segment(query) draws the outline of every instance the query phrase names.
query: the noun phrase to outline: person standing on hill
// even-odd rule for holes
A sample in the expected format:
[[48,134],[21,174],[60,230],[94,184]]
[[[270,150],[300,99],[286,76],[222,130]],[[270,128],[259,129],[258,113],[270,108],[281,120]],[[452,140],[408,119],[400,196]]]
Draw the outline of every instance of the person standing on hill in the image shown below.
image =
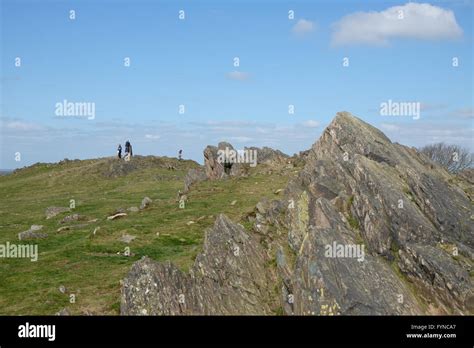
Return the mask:
[[182,149],[180,149],[178,153],[178,158],[181,162],[182,158]]
[[125,160],[129,161],[133,155],[132,145],[131,144],[129,140],[127,140],[125,144],[125,154],[124,158]]
[[122,149],[121,144],[119,144],[117,150],[117,155],[118,159],[121,159],[122,155],[121,157],[122,153]]

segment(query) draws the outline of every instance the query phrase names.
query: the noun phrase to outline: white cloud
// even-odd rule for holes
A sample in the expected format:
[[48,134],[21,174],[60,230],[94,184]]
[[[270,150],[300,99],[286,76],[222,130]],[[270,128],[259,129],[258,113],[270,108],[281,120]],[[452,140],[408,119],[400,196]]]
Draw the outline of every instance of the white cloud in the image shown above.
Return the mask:
[[147,134],[146,133],[145,138],[150,139],[159,139],[160,137],[160,135]]
[[409,38],[427,40],[454,39],[462,36],[463,32],[457,22],[453,12],[442,8],[425,3],[408,3],[402,6],[394,6],[380,12],[359,12],[350,14],[344,17],[339,21],[333,24],[332,45],[361,44],[386,45],[391,39],[398,38]]
[[228,72],[227,77],[233,80],[243,81],[249,79],[250,75],[248,73],[244,72],[237,71],[233,71],[229,73]]
[[304,122],[303,121],[303,125],[306,127],[311,128],[316,128],[321,124],[317,121],[313,120],[308,120]]
[[315,24],[311,21],[305,19],[301,19],[293,26],[292,31],[293,33],[300,36],[307,34],[315,30]]
[[6,128],[11,130],[26,131],[30,131],[41,130],[42,128],[41,126],[32,123],[20,121],[9,121],[11,122],[6,122],[5,126]]
[[400,127],[397,125],[386,123],[382,123],[380,127],[382,130],[391,131],[396,131],[400,130]]
[[472,108],[468,107],[468,108],[459,109],[452,113],[456,116],[462,118],[469,119],[473,119],[474,117],[474,108]]
[[232,137],[228,137],[229,141],[234,141],[240,143],[247,143],[253,141],[254,141],[254,139],[250,137],[244,136],[230,136]]

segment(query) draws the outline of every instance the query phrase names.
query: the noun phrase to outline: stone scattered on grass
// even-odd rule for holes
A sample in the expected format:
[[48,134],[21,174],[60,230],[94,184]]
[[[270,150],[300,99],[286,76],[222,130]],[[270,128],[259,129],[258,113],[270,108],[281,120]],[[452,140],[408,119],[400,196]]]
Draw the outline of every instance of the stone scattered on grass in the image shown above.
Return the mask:
[[144,197],[142,201],[140,206],[140,210],[146,209],[152,202],[152,200],[148,197]]
[[48,234],[42,232],[38,232],[44,227],[41,225],[32,225],[29,230],[21,232],[18,235],[18,239],[21,240],[36,239],[40,239],[47,238]]
[[51,206],[53,207],[48,207],[45,212],[46,218],[47,219],[49,219],[61,213],[70,211],[70,208],[64,207],[57,207]]
[[67,308],[63,308],[63,309],[56,313],[56,316],[67,316],[71,315],[68,309]]
[[63,218],[59,223],[62,224],[71,222],[75,221],[84,220],[87,218],[85,216],[75,213],[76,214],[69,215]]
[[131,242],[135,239],[136,239],[136,236],[131,235],[127,234],[124,234],[119,240],[122,242],[129,244]]

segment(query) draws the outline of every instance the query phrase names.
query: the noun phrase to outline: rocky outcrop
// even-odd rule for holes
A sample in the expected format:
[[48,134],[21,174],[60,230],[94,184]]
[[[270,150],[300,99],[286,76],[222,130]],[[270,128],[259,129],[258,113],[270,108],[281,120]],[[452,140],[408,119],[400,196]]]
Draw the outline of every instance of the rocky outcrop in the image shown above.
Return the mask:
[[204,150],[204,161],[205,171],[207,178],[211,180],[215,180],[224,178],[228,176],[234,176],[240,173],[241,165],[238,163],[232,163],[226,159],[224,155],[220,155],[220,151],[235,151],[234,147],[230,144],[226,142],[220,142],[217,147],[208,145]]
[[220,142],[217,147],[213,146],[207,146],[204,151],[204,160],[205,172],[208,179],[213,180],[221,179],[230,176],[244,176],[248,175],[249,167],[253,167],[259,164],[263,164],[281,166],[289,157],[280,151],[265,147],[261,148],[255,147],[245,147],[240,153],[230,144],[226,142]]
[[[461,175],[453,176],[414,149],[391,142],[382,132],[348,113],[344,112],[338,114],[304,157],[304,167],[279,196],[279,200],[262,200],[247,218],[254,223],[250,233],[223,216],[218,218],[213,229],[207,234],[203,253],[199,255],[189,274],[185,274],[172,265],[159,263],[146,258],[136,263],[125,280],[122,292],[122,314],[238,314],[365,315],[462,314],[473,314],[474,304],[472,273],[474,249],[474,226],[472,222],[472,183]],[[206,173],[214,179],[221,178],[223,168],[214,162],[216,148],[207,147]],[[234,247],[239,247],[240,256],[236,256]]]
[[[348,113],[339,113],[310,151],[305,168],[286,190],[288,200],[295,203],[294,209],[288,209],[289,244],[298,255],[291,285],[295,294],[295,314],[320,313],[324,302],[314,291],[319,286],[324,289],[324,300],[334,301],[338,313],[347,314],[467,313],[471,311],[473,285],[469,273],[473,263],[468,261],[472,256],[474,237],[473,225],[470,221],[471,202],[460,187],[450,183],[451,175],[414,149],[392,143],[383,133]],[[365,261],[361,262],[345,257],[325,257],[325,247],[335,242],[343,246],[352,245],[365,246]],[[306,299],[309,293],[313,299],[310,304]]]
[[199,315],[206,314],[227,315],[250,314],[271,314],[269,300],[274,286],[265,267],[266,256],[263,249],[258,240],[247,233],[243,227],[232,222],[225,215],[220,215],[216,220],[214,227],[206,233],[203,251],[196,259],[194,265],[189,273],[184,273],[169,263],[158,263],[148,258],[144,258],[134,264],[130,272],[124,281],[122,292],[121,315]]
[[187,174],[184,181],[184,193],[190,192],[189,191],[192,185],[205,180],[207,179],[207,177],[205,169],[201,168],[196,168],[194,169],[190,169]]

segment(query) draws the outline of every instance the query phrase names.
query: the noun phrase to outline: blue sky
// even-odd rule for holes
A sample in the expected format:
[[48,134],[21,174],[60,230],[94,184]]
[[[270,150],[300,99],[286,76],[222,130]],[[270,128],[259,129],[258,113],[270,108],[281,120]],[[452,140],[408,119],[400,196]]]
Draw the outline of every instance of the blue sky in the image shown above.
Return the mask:
[[[183,148],[184,156],[202,162],[202,151],[206,145],[226,140],[238,148],[246,146],[270,146],[291,154],[310,147],[338,111],[349,111],[384,131],[393,140],[413,147],[440,141],[458,144],[473,150],[473,1],[433,1],[424,4],[389,1],[95,1],[35,1],[1,0],[1,147],[0,168],[18,168],[38,162],[55,162],[65,158],[91,158],[115,155],[116,145],[130,138],[136,154],[176,156],[178,150]],[[421,103],[421,118],[380,116],[380,104],[389,100]],[[57,117],[54,106],[65,99],[71,102],[95,102],[95,117]],[[69,19],[69,10],[75,10],[76,19]],[[185,11],[185,20],[178,19],[180,9]],[[295,114],[288,114],[289,104],[294,105]],[[124,67],[125,56],[130,58],[130,67]],[[16,57],[21,58],[21,67],[14,66]],[[234,67],[234,57],[240,58],[240,66]],[[179,105],[185,105],[185,114],[179,114]],[[343,66],[344,57],[349,58],[349,66]],[[453,57],[458,59],[459,65],[453,68]],[[16,152],[21,153],[21,161],[15,161]],[[289,19],[289,10],[294,10],[294,19]],[[394,19],[392,15],[401,13],[403,18]]]

